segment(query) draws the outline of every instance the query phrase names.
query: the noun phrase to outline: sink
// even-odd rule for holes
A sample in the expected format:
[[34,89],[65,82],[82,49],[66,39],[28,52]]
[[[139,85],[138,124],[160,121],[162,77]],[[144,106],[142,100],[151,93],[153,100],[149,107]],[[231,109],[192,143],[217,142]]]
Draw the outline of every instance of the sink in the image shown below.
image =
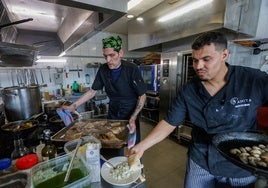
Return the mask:
[[0,188],[23,188],[30,187],[28,183],[30,178],[29,179],[29,174],[25,172],[18,172],[14,173],[3,176],[0,177]]

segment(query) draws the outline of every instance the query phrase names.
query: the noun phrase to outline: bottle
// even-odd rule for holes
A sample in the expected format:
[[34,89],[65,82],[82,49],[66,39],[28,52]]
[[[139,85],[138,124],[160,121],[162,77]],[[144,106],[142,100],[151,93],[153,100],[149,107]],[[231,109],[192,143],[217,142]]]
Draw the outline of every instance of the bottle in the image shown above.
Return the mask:
[[84,87],[82,83],[80,83],[79,86],[79,92],[82,93],[84,92]]
[[48,129],[46,129],[42,132],[44,133],[44,137],[45,145],[42,150],[41,153],[43,162],[44,161],[46,161],[56,157],[57,155],[57,150],[54,144],[52,144],[50,136],[51,135],[51,131]]
[[73,85],[72,83],[72,88],[73,92],[79,92],[79,86],[77,82],[78,81],[74,81]]
[[22,138],[18,138],[20,139],[15,139],[14,142],[14,149],[12,153],[11,154],[11,159],[13,160],[21,157],[27,154],[29,154],[29,150],[28,148],[24,146],[24,143]]
[[86,79],[86,84],[90,84],[90,75],[88,74],[85,75]]

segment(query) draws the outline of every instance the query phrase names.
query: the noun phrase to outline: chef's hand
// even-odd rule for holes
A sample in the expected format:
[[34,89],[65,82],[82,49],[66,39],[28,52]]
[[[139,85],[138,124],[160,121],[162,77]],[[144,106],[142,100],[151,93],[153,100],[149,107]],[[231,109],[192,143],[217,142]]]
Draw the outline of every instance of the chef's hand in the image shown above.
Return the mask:
[[125,155],[127,156],[125,157],[128,157],[132,155],[136,155],[139,159],[141,158],[144,152],[144,151],[140,145],[141,144],[138,144],[136,145],[129,150],[127,151]]
[[67,110],[71,111],[69,112],[74,112],[75,110],[75,108],[72,104],[68,106],[64,106],[66,105],[60,107],[60,109]]
[[136,131],[136,126],[135,122],[136,118],[132,116],[131,117],[129,120],[130,132],[132,133]]

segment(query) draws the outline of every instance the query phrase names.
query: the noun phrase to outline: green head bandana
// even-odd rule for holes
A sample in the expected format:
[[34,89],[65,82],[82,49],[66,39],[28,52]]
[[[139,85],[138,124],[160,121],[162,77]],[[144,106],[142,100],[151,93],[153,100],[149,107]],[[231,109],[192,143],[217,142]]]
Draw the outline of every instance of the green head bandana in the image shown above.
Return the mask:
[[102,39],[103,45],[103,49],[108,48],[113,48],[117,51],[119,51],[121,49],[122,45],[122,39],[118,36],[112,36]]

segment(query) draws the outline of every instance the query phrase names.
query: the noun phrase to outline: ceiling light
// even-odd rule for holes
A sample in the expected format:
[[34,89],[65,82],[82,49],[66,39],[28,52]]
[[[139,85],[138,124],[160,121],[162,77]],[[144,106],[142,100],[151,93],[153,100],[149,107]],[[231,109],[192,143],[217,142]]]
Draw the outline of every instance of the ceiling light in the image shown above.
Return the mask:
[[143,21],[143,18],[141,17],[137,17],[136,20],[139,21]]
[[142,0],[130,0],[128,3],[128,10],[132,9],[133,8],[138,5],[138,4],[142,2]]
[[126,16],[128,17],[126,18],[132,19],[130,18],[134,18],[134,15],[130,14]]
[[59,59],[55,58],[57,59],[39,59],[35,61],[38,63],[66,63],[66,59],[61,59],[57,58]]
[[198,0],[198,1],[190,3],[177,9],[177,10],[168,14],[164,16],[159,18],[158,21],[160,22],[164,22],[174,18],[180,16],[193,10],[199,8],[212,2],[214,0],[205,0],[207,1],[202,0]]
[[64,51],[57,57],[61,57],[67,54],[66,53],[65,51]]

